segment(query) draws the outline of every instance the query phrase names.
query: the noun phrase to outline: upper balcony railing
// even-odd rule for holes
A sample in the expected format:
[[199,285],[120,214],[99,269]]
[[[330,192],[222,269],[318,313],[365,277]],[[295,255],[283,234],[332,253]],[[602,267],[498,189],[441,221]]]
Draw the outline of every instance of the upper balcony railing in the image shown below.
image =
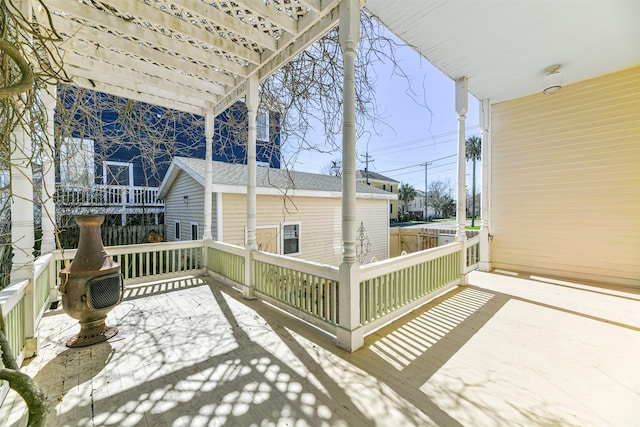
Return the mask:
[[158,200],[158,187],[132,186],[127,186],[96,184],[92,186],[87,186],[71,185],[64,183],[57,183],[55,198],[57,206],[66,207],[130,207],[134,208],[145,207],[163,207],[164,203]]

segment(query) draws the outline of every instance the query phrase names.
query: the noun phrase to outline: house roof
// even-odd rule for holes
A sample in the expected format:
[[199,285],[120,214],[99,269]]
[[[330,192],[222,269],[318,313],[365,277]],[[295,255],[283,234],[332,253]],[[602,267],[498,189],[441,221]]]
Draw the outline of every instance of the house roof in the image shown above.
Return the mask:
[[403,0],[400,7],[399,2],[386,0],[367,0],[366,8],[394,33],[444,73],[454,79],[467,76],[469,91],[479,99],[490,99],[491,104],[541,92],[546,68],[558,63],[565,84],[574,83],[635,66],[640,63],[640,4],[637,0],[575,1],[539,0],[515,1]]
[[[389,182],[398,183],[399,181],[393,179],[377,173],[376,172],[368,171],[368,176],[369,180],[381,181],[385,181]],[[359,179],[365,179],[367,175],[367,171],[366,173],[365,170],[357,170],[356,173],[356,178]]]
[[[341,197],[342,191],[342,179],[335,176],[264,167],[258,167],[256,175],[257,193],[262,194],[276,194],[280,195],[286,193],[291,195],[319,197]],[[233,164],[213,161],[213,192],[237,193],[246,194],[246,187],[248,166],[243,164]],[[178,175],[182,171],[192,177],[195,181],[204,186],[205,169],[206,164],[204,159],[175,157],[159,189],[159,198],[165,198]],[[397,195],[388,192],[368,185],[357,183],[356,188],[357,196],[361,198],[397,199]]]

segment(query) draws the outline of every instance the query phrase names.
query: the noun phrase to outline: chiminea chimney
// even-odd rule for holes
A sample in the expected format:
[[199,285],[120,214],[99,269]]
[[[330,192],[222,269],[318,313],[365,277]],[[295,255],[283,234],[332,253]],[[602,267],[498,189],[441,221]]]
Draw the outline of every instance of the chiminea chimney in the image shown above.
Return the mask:
[[114,327],[108,327],[105,322],[108,312],[122,300],[123,290],[123,280],[120,271],[120,265],[109,258],[105,251],[101,236],[100,227],[104,220],[104,215],[82,215],[75,218],[80,230],[79,244],[76,255],[73,261],[60,272],[61,284],[58,289],[62,295],[62,303],[64,311],[70,316],[79,320],[81,328],[79,333],[66,341],[66,347],[80,347],[87,346],[107,340],[118,333],[118,329]]

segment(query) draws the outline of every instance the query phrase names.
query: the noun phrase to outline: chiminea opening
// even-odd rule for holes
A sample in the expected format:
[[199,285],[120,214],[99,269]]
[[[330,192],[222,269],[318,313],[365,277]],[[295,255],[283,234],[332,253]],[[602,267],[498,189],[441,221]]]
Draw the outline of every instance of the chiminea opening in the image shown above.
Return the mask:
[[62,296],[62,303],[64,311],[72,317],[79,320],[81,329],[79,333],[65,342],[68,347],[82,347],[102,342],[116,335],[119,330],[115,327],[106,326],[105,320],[108,312],[122,300],[123,292],[123,280],[119,264],[115,262],[106,254],[101,237],[100,227],[104,220],[104,215],[83,215],[75,217],[80,229],[79,245],[74,260],[60,272],[61,282],[59,289]]

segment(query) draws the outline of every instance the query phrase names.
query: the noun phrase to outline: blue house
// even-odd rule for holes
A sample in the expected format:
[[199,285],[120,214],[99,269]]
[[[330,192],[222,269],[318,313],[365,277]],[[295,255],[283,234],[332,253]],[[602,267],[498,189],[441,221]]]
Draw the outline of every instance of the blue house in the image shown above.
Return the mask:
[[[107,223],[162,222],[163,204],[157,200],[157,189],[174,157],[178,156],[204,159],[206,150],[204,117],[118,97],[101,92],[84,90],[71,85],[59,85],[58,90],[58,107],[56,111],[56,135],[58,224],[64,226],[72,215],[87,212],[107,214]],[[246,116],[247,110],[244,102],[237,102],[216,118],[213,145],[213,160],[238,164],[247,164],[246,141],[247,125]],[[280,168],[280,115],[274,112],[260,111],[257,120],[257,161],[272,168]]]

